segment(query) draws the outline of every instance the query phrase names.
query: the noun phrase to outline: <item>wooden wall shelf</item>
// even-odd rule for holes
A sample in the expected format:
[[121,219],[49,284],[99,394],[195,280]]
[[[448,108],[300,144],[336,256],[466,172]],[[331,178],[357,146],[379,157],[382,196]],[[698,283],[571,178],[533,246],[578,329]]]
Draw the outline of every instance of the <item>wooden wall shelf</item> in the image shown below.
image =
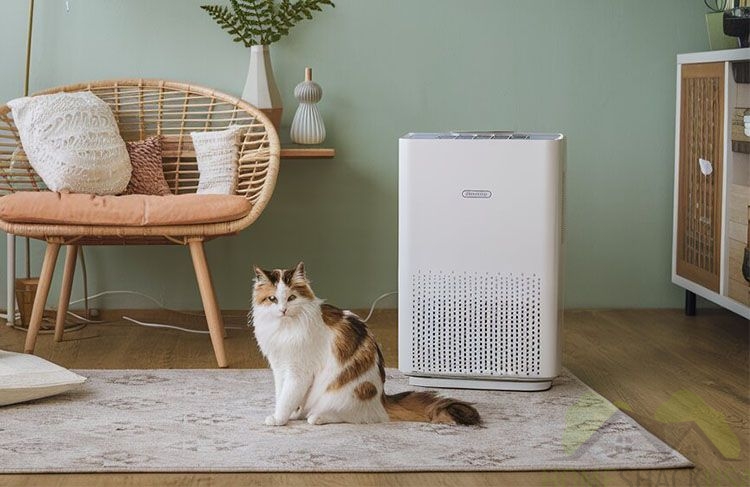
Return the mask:
[[335,149],[331,148],[288,145],[283,145],[281,149],[281,159],[306,159],[329,158],[335,158]]

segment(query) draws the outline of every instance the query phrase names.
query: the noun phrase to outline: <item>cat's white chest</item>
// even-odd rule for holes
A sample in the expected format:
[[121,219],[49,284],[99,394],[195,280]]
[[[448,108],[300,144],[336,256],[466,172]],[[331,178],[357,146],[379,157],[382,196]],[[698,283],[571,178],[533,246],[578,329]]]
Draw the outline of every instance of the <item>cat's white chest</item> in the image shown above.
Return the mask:
[[273,368],[298,368],[315,373],[320,371],[324,367],[330,344],[330,335],[324,327],[317,324],[288,318],[281,319],[276,317],[268,318],[257,317],[255,324],[255,337],[262,352],[268,359]]

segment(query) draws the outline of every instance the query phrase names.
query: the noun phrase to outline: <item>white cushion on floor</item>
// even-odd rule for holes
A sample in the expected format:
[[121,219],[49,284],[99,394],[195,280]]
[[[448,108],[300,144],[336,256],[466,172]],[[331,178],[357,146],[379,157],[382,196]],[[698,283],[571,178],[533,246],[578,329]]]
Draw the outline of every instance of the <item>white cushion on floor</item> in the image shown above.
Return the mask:
[[0,350],[0,406],[33,400],[62,393],[71,389],[84,382],[86,378],[48,361],[34,355],[9,352]]

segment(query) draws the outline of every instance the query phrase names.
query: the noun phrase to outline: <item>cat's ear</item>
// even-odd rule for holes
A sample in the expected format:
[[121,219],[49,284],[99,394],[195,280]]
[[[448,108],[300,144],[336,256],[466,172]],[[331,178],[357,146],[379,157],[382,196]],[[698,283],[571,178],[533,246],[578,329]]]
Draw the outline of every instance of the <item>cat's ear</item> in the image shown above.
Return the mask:
[[298,280],[307,281],[305,270],[304,262],[300,261],[296,266],[294,270],[293,279]]
[[254,266],[254,270],[256,277],[255,281],[257,282],[255,283],[266,283],[271,281],[270,277],[268,276],[267,272],[256,266]]

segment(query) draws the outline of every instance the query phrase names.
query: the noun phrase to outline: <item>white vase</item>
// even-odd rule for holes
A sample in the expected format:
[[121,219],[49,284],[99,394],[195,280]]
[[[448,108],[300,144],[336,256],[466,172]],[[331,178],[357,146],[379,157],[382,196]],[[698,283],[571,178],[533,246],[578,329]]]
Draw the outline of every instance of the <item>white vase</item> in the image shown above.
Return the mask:
[[295,114],[290,131],[290,137],[293,142],[299,144],[320,144],[325,140],[326,134],[325,127],[321,116],[316,104],[322,97],[322,88],[316,83],[312,81],[312,72],[311,68],[306,68],[305,75],[305,81],[297,85],[294,92],[295,96],[300,103]]
[[270,55],[269,46],[252,46],[247,77],[241,98],[263,111],[271,120],[274,126],[279,129],[282,113],[282,99],[274,77]]

